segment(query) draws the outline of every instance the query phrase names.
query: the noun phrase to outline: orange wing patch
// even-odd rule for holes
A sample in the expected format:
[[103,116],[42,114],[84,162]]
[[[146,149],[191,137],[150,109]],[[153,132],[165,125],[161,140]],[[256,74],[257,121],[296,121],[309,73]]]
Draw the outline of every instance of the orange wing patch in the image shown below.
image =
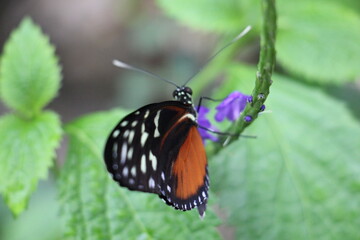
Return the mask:
[[206,168],[207,162],[206,155],[203,143],[200,134],[195,126],[190,128],[188,135],[181,148],[178,154],[178,156],[173,165],[172,172],[177,178],[177,183],[175,195],[181,199],[187,199],[193,195],[197,194],[199,188],[204,185],[204,180],[206,173]]

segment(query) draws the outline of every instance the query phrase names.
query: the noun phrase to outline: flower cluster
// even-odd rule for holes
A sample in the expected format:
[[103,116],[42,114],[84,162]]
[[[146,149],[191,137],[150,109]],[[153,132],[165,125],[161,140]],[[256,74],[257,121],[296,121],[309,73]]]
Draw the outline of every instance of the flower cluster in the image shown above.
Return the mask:
[[240,115],[240,113],[244,110],[247,103],[248,102],[252,102],[252,96],[249,96],[237,91],[234,91],[219,104],[216,108],[217,112],[215,116],[215,120],[218,122],[222,122],[226,117],[229,121],[233,121],[237,120]]
[[[218,122],[221,122],[227,119],[232,122],[236,121],[239,117],[241,113],[245,108],[247,103],[251,103],[253,101],[252,96],[246,95],[238,91],[234,91],[223,100],[216,108],[215,120]],[[212,141],[217,141],[218,137],[215,136],[205,129],[211,129],[209,130],[218,131],[214,125],[213,126],[206,116],[210,110],[204,106],[200,106],[198,114],[198,123],[203,128],[199,128],[200,134],[205,142],[206,138]],[[252,121],[252,116],[245,116],[243,120],[248,122]],[[264,104],[260,109],[262,112],[265,108]]]
[[199,132],[204,142],[207,138],[208,139],[212,141],[217,141],[218,139],[219,138],[215,136],[211,134],[210,133],[210,132],[204,129],[205,128],[217,131],[216,130],[218,129],[214,126],[213,126],[206,116],[208,114],[209,110],[209,109],[203,106],[200,106],[198,110],[198,123],[201,127],[205,127],[204,128],[199,128]]

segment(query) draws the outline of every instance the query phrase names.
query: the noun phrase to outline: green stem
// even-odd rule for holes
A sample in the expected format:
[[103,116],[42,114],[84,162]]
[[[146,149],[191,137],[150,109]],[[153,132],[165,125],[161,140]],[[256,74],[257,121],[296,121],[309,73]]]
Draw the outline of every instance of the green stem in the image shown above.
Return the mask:
[[[252,103],[248,103],[238,120],[226,131],[229,132],[240,134],[257,118],[259,112],[269,93],[270,86],[272,82],[271,78],[276,58],[275,44],[276,30],[276,13],[275,0],[262,0],[263,22],[261,32],[260,53],[260,57],[258,65],[258,70],[256,74],[256,78],[255,87],[252,94],[253,99]],[[233,137],[229,136],[225,142],[227,145],[238,139],[238,137]],[[218,146],[213,149],[213,154],[221,150],[222,146]],[[247,116],[251,117],[252,121],[246,121],[244,120]]]

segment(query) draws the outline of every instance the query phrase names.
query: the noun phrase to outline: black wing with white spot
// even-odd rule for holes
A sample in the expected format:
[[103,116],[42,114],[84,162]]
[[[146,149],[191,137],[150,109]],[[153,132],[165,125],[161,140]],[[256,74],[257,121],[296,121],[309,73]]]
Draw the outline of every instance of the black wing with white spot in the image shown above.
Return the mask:
[[111,133],[106,143],[104,155],[107,168],[112,175],[113,179],[121,185],[131,190],[135,190],[160,194],[160,183],[161,177],[167,164],[166,159],[159,160],[161,140],[183,115],[192,111],[190,107],[187,107],[177,101],[168,101],[164,102],[147,105],[131,113],[121,120]]

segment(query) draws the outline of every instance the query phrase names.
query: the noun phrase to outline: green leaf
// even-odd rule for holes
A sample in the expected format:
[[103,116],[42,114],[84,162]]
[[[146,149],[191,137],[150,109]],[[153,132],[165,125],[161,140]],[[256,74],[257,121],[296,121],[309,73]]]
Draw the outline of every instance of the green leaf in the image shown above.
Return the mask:
[[235,0],[220,1],[216,0],[203,0],[199,1],[183,0],[174,0],[170,1],[164,0],[157,0],[158,5],[163,8],[166,13],[172,17],[178,19],[182,23],[199,30],[212,31],[222,33],[239,33],[246,25],[259,25],[260,7],[259,1],[253,1],[245,0],[241,1]]
[[7,106],[28,117],[34,116],[50,101],[55,97],[59,88],[61,76],[60,69],[54,48],[49,42],[48,37],[44,35],[39,27],[34,24],[30,18],[25,18],[17,29],[11,34],[10,38],[5,45],[0,65],[0,95]]
[[309,80],[321,83],[338,83],[348,81],[353,81],[360,76],[360,70],[359,66],[360,58],[360,22],[360,16],[351,9],[333,2],[315,1],[310,0],[298,1],[287,1],[283,0],[278,3],[279,9],[279,25],[277,41],[278,61],[288,70]]
[[120,119],[125,116],[124,111],[113,111],[90,115],[67,125],[66,130],[70,137],[69,150],[59,183],[62,212],[66,225],[65,234],[66,239],[219,239],[219,235],[215,227],[218,223],[216,216],[209,210],[205,219],[201,221],[196,210],[189,212],[176,211],[162,202],[157,195],[131,191],[120,187],[111,178],[107,171],[102,157],[104,145],[107,135]]
[[18,215],[26,208],[30,195],[35,189],[39,180],[46,177],[48,169],[53,163],[53,158],[55,155],[55,149],[59,144],[61,136],[61,131],[60,122],[57,115],[51,112],[43,112],[30,121],[24,120],[14,115],[9,114],[0,118],[0,192],[3,196],[6,203],[12,211],[14,215]]
[[[358,15],[360,12],[360,1],[356,0],[344,0],[340,1],[336,0],[331,0],[331,1],[342,5],[352,9],[355,11],[357,11]],[[325,4],[326,4],[330,1],[328,0],[319,0],[317,1],[322,1],[324,5]]]
[[24,239],[29,240],[62,240],[61,226],[61,222],[59,218],[59,205],[56,199],[56,192],[54,179],[50,176],[46,181],[40,181],[36,191],[33,193],[28,205],[28,209],[15,219],[3,202],[4,201],[0,200],[0,211],[1,215],[0,222],[0,240],[20,240]]
[[[228,212],[230,224],[236,226],[238,239],[293,239],[320,239],[360,239],[358,228],[360,220],[358,212],[360,197],[360,150],[360,125],[342,103],[334,100],[317,88],[306,86],[274,74],[274,82],[265,107],[273,113],[261,115],[244,134],[258,136],[255,140],[242,138],[219,153],[210,163],[210,172],[212,176],[213,190],[218,193],[222,207]],[[235,89],[242,91],[249,88],[248,79],[252,79],[256,70],[238,66],[232,66],[230,80],[220,92]]]

